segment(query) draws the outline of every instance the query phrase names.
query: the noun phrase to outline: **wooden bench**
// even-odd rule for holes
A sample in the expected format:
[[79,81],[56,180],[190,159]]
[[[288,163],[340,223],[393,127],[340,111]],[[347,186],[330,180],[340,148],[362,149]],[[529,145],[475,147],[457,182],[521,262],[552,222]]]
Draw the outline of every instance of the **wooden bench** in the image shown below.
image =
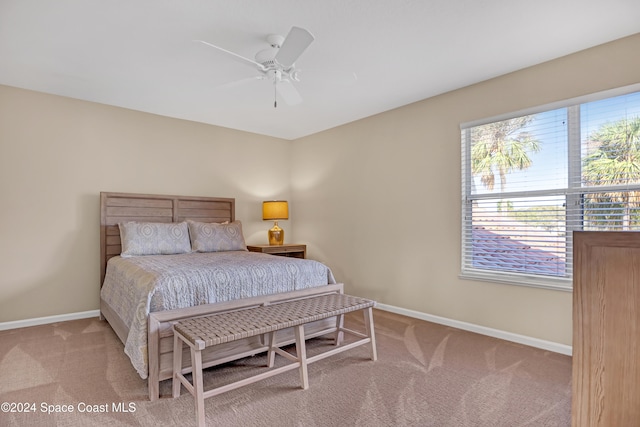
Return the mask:
[[[172,394],[174,398],[179,396],[182,384],[195,398],[196,419],[198,426],[205,426],[204,399],[247,385],[293,369],[298,368],[303,390],[308,388],[308,364],[364,344],[371,343],[371,360],[377,360],[377,356],[372,312],[375,302],[370,300],[338,293],[334,293],[206,316],[182,320],[174,324],[174,350]],[[201,351],[208,347],[262,334],[266,335],[268,345],[267,364],[268,370],[245,379],[204,391],[203,384]],[[335,348],[308,358],[306,352],[304,325],[311,322],[336,316]],[[275,332],[287,328],[294,328],[295,336],[296,356],[281,349],[275,338]],[[366,333],[354,331],[343,327],[343,314],[363,310]],[[182,354],[183,342],[190,347],[192,367],[182,368]],[[273,369],[276,352],[292,362]],[[355,341],[342,345],[340,337],[343,332],[359,338]],[[184,375],[192,371],[193,384],[186,379]]]

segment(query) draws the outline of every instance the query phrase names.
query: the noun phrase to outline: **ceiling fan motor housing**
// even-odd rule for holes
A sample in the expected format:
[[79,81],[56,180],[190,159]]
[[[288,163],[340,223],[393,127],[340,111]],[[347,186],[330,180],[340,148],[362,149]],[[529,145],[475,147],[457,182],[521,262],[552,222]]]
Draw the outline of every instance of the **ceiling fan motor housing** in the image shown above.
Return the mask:
[[274,59],[279,49],[273,47],[259,51],[255,56],[256,63],[262,64],[265,68],[269,69],[273,69],[278,68],[278,65]]

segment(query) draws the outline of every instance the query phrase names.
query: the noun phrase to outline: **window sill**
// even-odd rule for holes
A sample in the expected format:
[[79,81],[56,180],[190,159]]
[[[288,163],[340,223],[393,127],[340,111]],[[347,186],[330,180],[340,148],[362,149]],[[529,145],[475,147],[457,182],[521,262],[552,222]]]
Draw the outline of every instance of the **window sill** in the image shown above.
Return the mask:
[[541,288],[568,292],[572,292],[572,279],[547,277],[543,278],[536,276],[514,273],[505,273],[499,274],[476,270],[464,270],[458,277],[465,280],[476,280],[503,284]]

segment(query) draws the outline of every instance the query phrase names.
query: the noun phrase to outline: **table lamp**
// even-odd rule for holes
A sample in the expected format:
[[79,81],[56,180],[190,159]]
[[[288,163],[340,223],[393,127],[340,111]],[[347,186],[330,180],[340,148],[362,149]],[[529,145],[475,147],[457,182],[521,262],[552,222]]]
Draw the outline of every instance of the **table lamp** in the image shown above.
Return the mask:
[[288,201],[264,201],[262,210],[263,212],[263,220],[274,220],[274,226],[268,231],[269,245],[282,245],[284,241],[284,230],[278,226],[278,220],[288,220]]

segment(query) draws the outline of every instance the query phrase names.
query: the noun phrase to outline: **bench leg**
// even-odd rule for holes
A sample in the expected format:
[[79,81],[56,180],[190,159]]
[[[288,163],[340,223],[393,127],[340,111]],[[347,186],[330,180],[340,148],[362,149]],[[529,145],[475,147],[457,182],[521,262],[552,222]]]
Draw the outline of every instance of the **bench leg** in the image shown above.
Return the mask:
[[371,342],[370,341],[371,347],[371,359],[376,362],[377,358],[377,351],[375,337],[373,316],[371,306],[364,311],[364,319],[367,336],[370,338]]
[[182,369],[182,347],[183,349],[182,340],[179,338],[177,333],[174,333],[173,365],[172,392],[172,397],[176,398],[180,396],[181,386],[181,382],[178,376]]
[[269,349],[268,350],[267,367],[271,368],[274,366],[275,358],[276,353],[275,350],[277,347],[275,345],[275,338],[276,332],[274,331],[275,332],[270,332],[266,334]]
[[307,390],[309,386],[308,377],[307,361],[306,352],[306,347],[304,331],[304,325],[299,325],[295,327],[296,351],[297,355],[300,366],[300,377],[303,389]]
[[198,348],[191,347],[192,369],[192,375],[194,390],[194,398],[196,414],[196,420],[199,427],[205,427],[204,399],[203,377],[202,366],[202,357],[201,352]]
[[342,330],[344,326],[344,316],[345,315],[341,314],[337,316],[336,317],[336,330],[334,339],[334,343],[337,347],[341,345],[344,333],[343,334]]

